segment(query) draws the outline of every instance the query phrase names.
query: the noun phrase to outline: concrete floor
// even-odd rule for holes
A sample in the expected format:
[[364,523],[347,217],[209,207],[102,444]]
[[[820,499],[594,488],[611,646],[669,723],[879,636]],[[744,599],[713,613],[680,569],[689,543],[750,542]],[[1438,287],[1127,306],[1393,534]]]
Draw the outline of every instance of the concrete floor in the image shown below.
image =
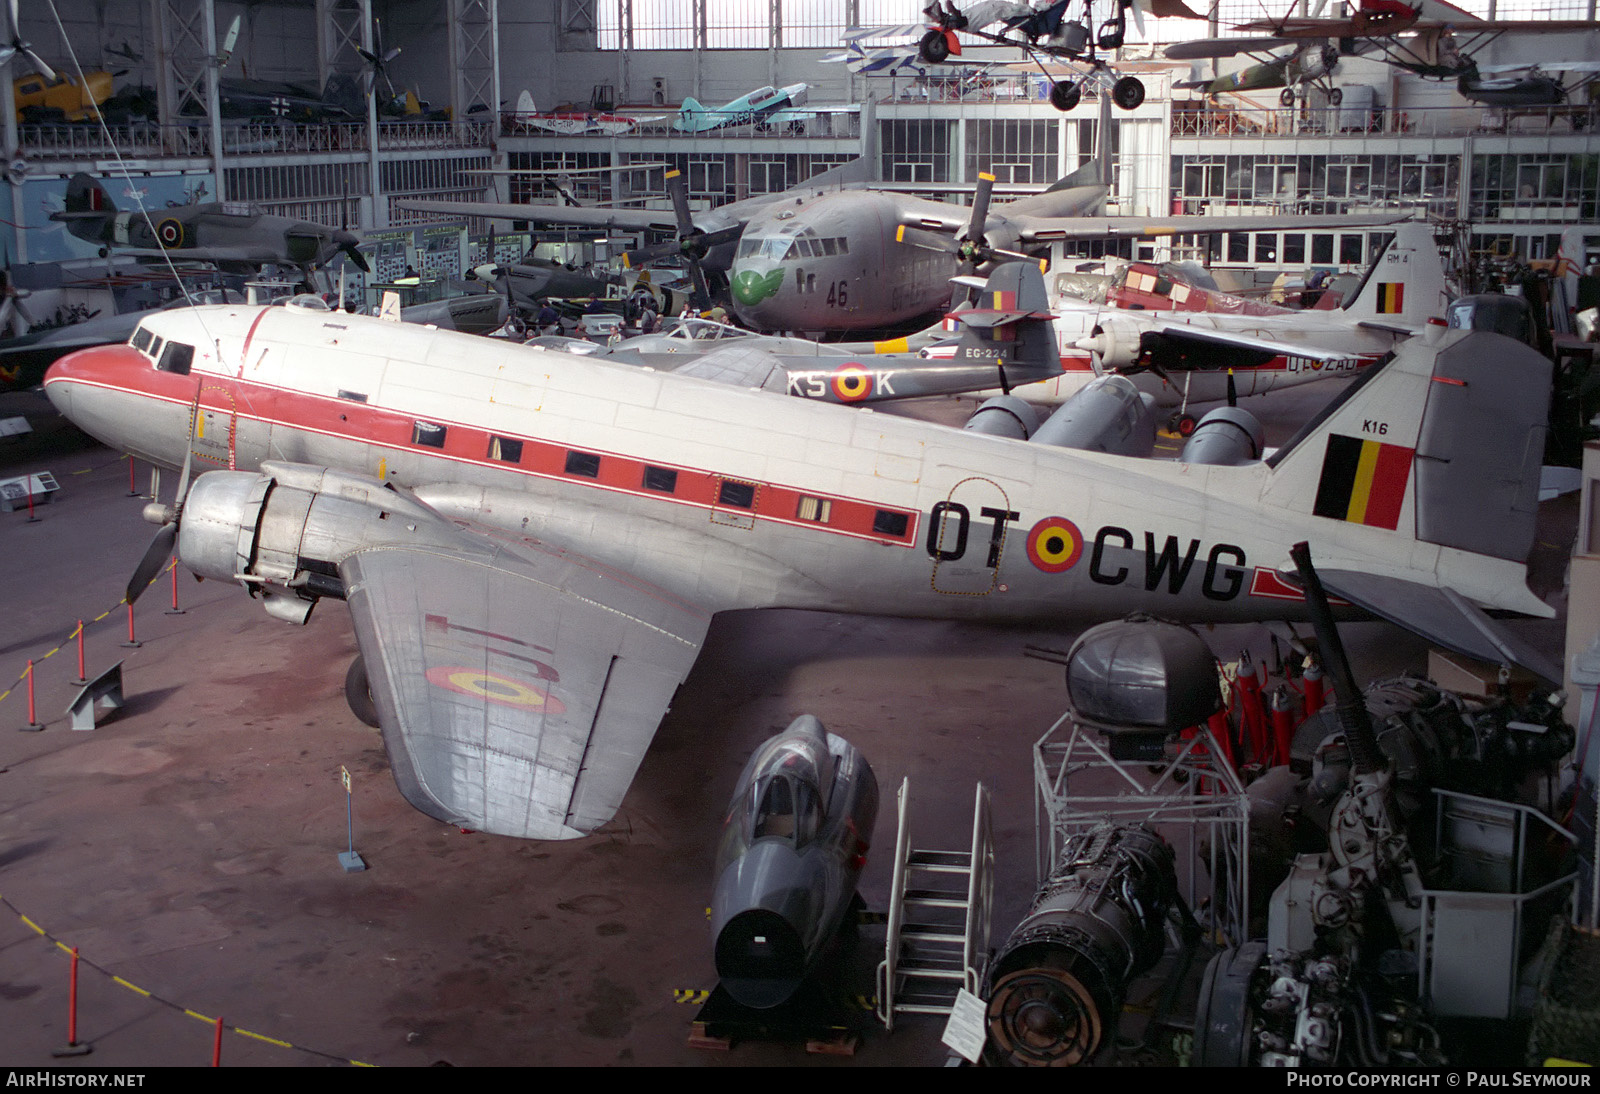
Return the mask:
[[[675,993],[714,986],[706,908],[718,825],[737,774],[754,745],[805,711],[863,749],[885,797],[860,892],[873,909],[887,906],[896,788],[909,777],[914,847],[965,849],[976,781],[992,789],[998,860],[996,945],[1025,911],[1035,886],[1031,748],[1065,703],[1059,666],[1021,655],[1028,642],[1065,649],[1070,635],[790,612],[721,616],[614,823],[587,840],[537,844],[457,831],[410,809],[394,788],[380,739],[347,711],[341,682],[356,647],[343,604],[325,600],[302,630],[272,620],[236,587],[179,578],[180,615],[169,615],[165,578],[136,607],[137,649],[127,649],[120,590],[154,530],[142,522],[123,459],[80,438],[36,395],[0,396],[0,417],[28,413],[39,433],[0,452],[0,478],[48,468],[63,486],[33,524],[22,513],[0,514],[0,689],[87,619],[112,612],[87,632],[89,674],[123,660],[128,706],[94,733],[72,733],[63,714],[77,667],[70,646],[37,665],[41,733],[22,732],[28,711],[20,689],[0,702],[0,1066],[48,1065],[67,1040],[68,957],[60,947],[80,948],[79,1040],[93,1045],[92,1066],[203,1065],[211,1059],[214,1018],[224,1019],[224,1065],[588,1065],[941,1064],[941,1021],[903,1021],[892,1037],[871,1026],[853,1058],[807,1055],[799,1043],[743,1043],[723,1053],[688,1046],[695,1008]],[[1359,678],[1423,665],[1423,643],[1382,623],[1347,628]],[[1277,441],[1333,390],[1314,384],[1271,410]],[[370,869],[347,875],[335,858],[347,841],[341,767],[352,774],[355,844]],[[1221,657],[1266,642],[1259,628],[1218,628],[1208,633]],[[1558,562],[1571,520],[1556,519],[1544,548]],[[859,963],[869,967],[882,934],[867,930]],[[1559,622],[1531,626],[1544,642],[1559,642]],[[950,401],[932,413],[959,421],[964,410]]]

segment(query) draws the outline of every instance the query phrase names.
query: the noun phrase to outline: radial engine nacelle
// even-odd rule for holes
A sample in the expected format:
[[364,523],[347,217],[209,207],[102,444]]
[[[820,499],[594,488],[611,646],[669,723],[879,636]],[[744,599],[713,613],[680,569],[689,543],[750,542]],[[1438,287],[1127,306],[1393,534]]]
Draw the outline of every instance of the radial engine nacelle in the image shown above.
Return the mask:
[[723,988],[741,1005],[763,1009],[780,1006],[794,995],[833,939],[849,912],[876,818],[878,794],[874,773],[856,748],[825,729],[815,717],[803,714],[784,731],[761,745],[748,762],[734,792],[720,840],[711,913],[716,967]]
[[1139,362],[1141,354],[1152,347],[1148,341],[1160,337],[1123,316],[1103,315],[1097,321],[1090,336],[1077,340],[1075,347],[1094,354],[1102,369],[1126,369]]
[[[260,472],[214,471],[197,477],[182,507],[177,542],[178,558],[199,577],[242,583],[254,596],[259,591],[270,614],[290,622],[305,623],[316,600],[325,595],[342,599],[346,593],[337,566],[342,559],[366,547],[394,543],[398,535],[414,543],[448,543],[453,527],[420,502],[374,480],[324,468],[267,461]],[[157,522],[171,514],[166,507],[150,506],[145,516]]]

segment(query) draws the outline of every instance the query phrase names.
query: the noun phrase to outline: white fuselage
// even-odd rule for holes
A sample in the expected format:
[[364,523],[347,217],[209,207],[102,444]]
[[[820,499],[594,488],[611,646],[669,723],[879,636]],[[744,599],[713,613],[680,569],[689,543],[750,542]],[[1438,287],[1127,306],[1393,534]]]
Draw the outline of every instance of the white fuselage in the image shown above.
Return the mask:
[[1303,616],[1299,595],[1276,576],[1294,542],[1308,539],[1319,564],[1450,586],[1480,604],[1544,613],[1523,586],[1523,566],[1420,542],[1405,533],[1310,515],[1305,492],[1265,465],[1221,467],[1134,460],[970,434],[930,424],[363,317],[290,308],[211,307],[155,316],[145,326],[161,338],[195,346],[192,375],[173,375],[131,345],[86,350],[56,364],[45,390],[70,418],[107,444],[172,468],[184,461],[191,402],[199,393],[195,473],[214,467],[255,468],[264,458],[338,468],[408,488],[441,513],[502,534],[570,548],[709,610],[785,606],[908,616],[990,618],[1054,624],[1115,617],[1138,609],[1193,620],[1244,620]]

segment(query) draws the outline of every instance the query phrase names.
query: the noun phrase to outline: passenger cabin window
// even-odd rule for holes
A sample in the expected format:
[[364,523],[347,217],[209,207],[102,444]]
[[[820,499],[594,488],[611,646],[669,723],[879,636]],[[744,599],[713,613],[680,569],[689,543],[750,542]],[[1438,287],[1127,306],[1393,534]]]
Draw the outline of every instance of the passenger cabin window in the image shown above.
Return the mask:
[[520,440],[491,435],[489,442],[487,455],[489,459],[509,463],[520,463],[522,456],[524,442]]
[[643,485],[646,490],[670,494],[675,492],[677,480],[677,471],[672,469],[646,465],[643,474]]
[[180,375],[188,375],[191,371],[194,348],[189,345],[168,340],[157,361],[157,369]]
[[747,509],[754,507],[756,484],[724,479],[719,486],[718,504]]
[[882,510],[877,510],[874,517],[873,530],[875,534],[883,535],[898,538],[904,537],[908,527],[908,518],[906,514]]
[[569,451],[566,456],[565,469],[566,473],[579,476],[594,478],[598,477],[601,462],[601,458],[598,454],[575,451]]
[[414,421],[412,443],[416,445],[443,449],[447,433],[447,426],[420,420]]
[[798,503],[796,517],[801,520],[820,523],[826,523],[831,515],[831,500],[802,495]]

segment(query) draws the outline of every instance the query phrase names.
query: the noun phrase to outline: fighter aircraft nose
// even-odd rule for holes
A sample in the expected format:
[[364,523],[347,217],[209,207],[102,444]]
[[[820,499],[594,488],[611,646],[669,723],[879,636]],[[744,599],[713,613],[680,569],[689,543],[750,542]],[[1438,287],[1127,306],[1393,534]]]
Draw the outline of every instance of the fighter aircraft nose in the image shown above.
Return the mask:
[[795,929],[781,916],[771,910],[756,908],[741,913],[728,922],[719,934],[715,946],[715,966],[723,987],[743,1006],[762,1009],[778,1006],[791,997],[803,981],[807,964],[804,944]]
[[777,268],[766,271],[755,270],[747,268],[735,271],[731,280],[731,290],[736,303],[748,306],[753,306],[776,294],[781,286],[783,271]]

